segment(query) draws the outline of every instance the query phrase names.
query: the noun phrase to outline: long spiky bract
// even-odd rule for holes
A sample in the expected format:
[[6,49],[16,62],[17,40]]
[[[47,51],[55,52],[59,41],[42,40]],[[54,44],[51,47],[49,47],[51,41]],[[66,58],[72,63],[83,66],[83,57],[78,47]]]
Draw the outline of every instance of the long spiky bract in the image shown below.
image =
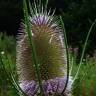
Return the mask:
[[96,24],[96,19],[92,24],[88,32],[84,45],[82,52],[82,53],[79,64],[77,71],[72,83],[73,84],[77,77],[79,73],[80,68],[82,64],[82,62],[86,48],[88,41],[90,35],[95,24]]
[[[39,64],[36,53],[34,42],[32,36],[31,28],[28,17],[29,17],[28,12],[26,1],[27,0],[23,0],[24,13],[24,17],[25,21],[24,19],[26,26],[26,31],[28,35],[28,37],[32,51],[32,56],[33,54],[32,59],[34,63],[36,71],[35,69],[37,77],[37,80],[38,78],[40,88],[41,96],[43,95],[43,91],[41,78],[40,73],[39,65],[37,64]],[[35,4],[34,3],[34,5],[35,5]]]
[[[21,96],[24,95],[22,96],[27,96],[26,92],[25,94],[24,92],[20,87],[16,80],[14,76],[13,71],[11,68],[9,60],[9,58],[7,58],[8,57],[7,54],[1,55],[0,53],[0,62],[3,69],[3,73],[4,71],[7,78],[11,83],[12,85],[19,93],[16,93]],[[7,72],[7,70],[5,66],[6,66],[6,63],[4,62],[5,58],[6,57],[7,60],[8,60],[8,64],[10,71],[11,72]],[[6,55],[6,56],[5,56],[5,55]]]
[[61,16],[60,17],[60,18],[63,30],[64,39],[64,43],[66,48],[65,47],[66,51],[67,61],[67,77],[64,89],[63,88],[62,95],[64,93],[67,87],[68,82],[69,78],[69,55],[67,42],[67,38],[65,28],[64,23]]
[[[12,84],[19,93],[18,94],[18,95],[23,96],[28,96],[20,87],[14,75],[13,69],[12,69],[11,65],[13,65],[12,60],[10,63],[11,58],[8,58],[10,57],[6,55],[8,54],[5,55],[7,60],[8,60],[8,68],[10,69],[10,73],[7,74],[9,75],[8,78],[10,76]],[[4,65],[5,67],[5,64]],[[16,75],[16,74],[15,73],[15,75]]]

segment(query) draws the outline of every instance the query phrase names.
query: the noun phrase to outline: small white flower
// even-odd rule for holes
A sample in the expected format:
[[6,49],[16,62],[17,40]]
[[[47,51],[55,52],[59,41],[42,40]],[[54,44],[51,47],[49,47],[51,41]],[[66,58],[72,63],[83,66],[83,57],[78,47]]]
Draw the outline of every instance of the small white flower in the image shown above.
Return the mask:
[[1,53],[3,56],[4,52],[4,51],[2,51]]

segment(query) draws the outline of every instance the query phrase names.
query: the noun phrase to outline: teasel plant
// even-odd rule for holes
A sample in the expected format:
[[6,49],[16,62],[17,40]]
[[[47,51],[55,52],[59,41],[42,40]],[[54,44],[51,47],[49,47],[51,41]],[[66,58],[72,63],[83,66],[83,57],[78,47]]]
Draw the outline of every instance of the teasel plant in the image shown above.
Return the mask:
[[[48,3],[48,0],[46,0],[45,5],[43,4],[41,0],[34,1],[34,2],[32,5],[29,0],[26,4],[26,0],[23,0],[23,4],[24,20],[21,22],[18,35],[17,37],[16,52],[16,69],[18,77],[18,81],[15,77],[12,69],[10,64],[12,64],[13,63],[9,61],[9,64],[8,64],[11,71],[12,72],[7,72],[6,69],[4,60],[5,56],[7,59],[11,59],[4,55],[0,54],[0,62],[2,66],[2,68],[6,73],[7,76],[16,90],[18,91],[18,95],[23,96],[72,96],[71,92],[72,86],[77,77],[81,66],[89,36],[90,36],[91,31],[95,24],[96,20],[95,20],[91,26],[87,35],[83,49],[82,54],[80,61],[80,63],[75,76],[73,78],[71,75],[72,68],[73,64],[70,64],[73,62],[70,62],[69,57],[68,46],[67,42],[67,38],[66,34],[63,20],[61,16],[58,19],[55,15],[55,10],[52,11],[50,8],[49,11],[47,7]],[[71,67],[68,65],[72,65]]]

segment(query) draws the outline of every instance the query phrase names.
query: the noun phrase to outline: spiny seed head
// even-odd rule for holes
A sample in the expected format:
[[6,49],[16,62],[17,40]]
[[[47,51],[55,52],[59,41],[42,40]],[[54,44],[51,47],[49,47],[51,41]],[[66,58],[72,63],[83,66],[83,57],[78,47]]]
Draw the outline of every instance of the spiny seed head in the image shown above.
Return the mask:
[[[48,13],[45,7],[45,11],[41,5],[36,6],[35,2],[34,4],[34,6],[31,10],[33,14],[31,15],[33,16],[29,16],[30,24],[31,24],[32,38],[33,38],[36,50],[37,56],[39,63],[40,72],[42,80],[48,80],[52,79],[66,76],[66,54],[65,50],[64,45],[62,34],[62,30],[59,25],[58,20],[55,19],[53,15],[55,14],[50,15],[50,10]],[[25,81],[32,82],[30,81],[36,80],[36,77],[34,65],[32,61],[32,50],[31,50],[28,38],[28,35],[25,29],[26,27],[27,26],[23,23],[21,23],[21,25],[18,36],[17,47],[17,65],[19,80],[21,83]],[[40,6],[41,8],[41,10],[37,7]]]

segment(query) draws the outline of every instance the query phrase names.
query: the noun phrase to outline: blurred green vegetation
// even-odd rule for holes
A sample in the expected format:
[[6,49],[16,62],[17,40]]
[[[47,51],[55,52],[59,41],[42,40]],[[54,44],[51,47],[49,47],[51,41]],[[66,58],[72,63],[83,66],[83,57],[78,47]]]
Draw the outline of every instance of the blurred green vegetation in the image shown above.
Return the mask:
[[[79,74],[73,85],[73,92],[72,90],[73,96],[96,96],[96,90],[95,92],[96,84],[96,74],[95,76],[96,72],[96,69],[95,71],[96,67],[96,57],[91,57],[93,58],[88,58],[84,59],[84,61],[82,63],[81,70],[80,68]],[[72,72],[73,78],[76,73],[78,67],[75,63],[74,66],[72,70]]]
[[0,36],[0,51],[4,51],[8,54],[12,54],[15,55],[16,45],[15,47],[16,43],[15,41],[16,41],[14,37],[12,36],[8,36],[5,34],[1,33]]
[[3,66],[1,62],[0,63],[0,96],[17,96],[16,93],[17,91],[16,90],[9,79],[7,75],[7,73],[11,72],[10,68],[9,70],[9,65],[8,64],[9,62],[13,64],[14,65],[11,65],[12,70],[15,70],[15,63],[16,59],[15,61],[16,54],[15,56],[16,52],[16,50],[15,52],[16,48],[15,44],[16,46],[15,39],[15,38],[11,36],[6,36],[6,34],[2,34],[1,32],[0,37],[0,54],[4,55],[3,61],[5,65],[6,71],[5,71]]

